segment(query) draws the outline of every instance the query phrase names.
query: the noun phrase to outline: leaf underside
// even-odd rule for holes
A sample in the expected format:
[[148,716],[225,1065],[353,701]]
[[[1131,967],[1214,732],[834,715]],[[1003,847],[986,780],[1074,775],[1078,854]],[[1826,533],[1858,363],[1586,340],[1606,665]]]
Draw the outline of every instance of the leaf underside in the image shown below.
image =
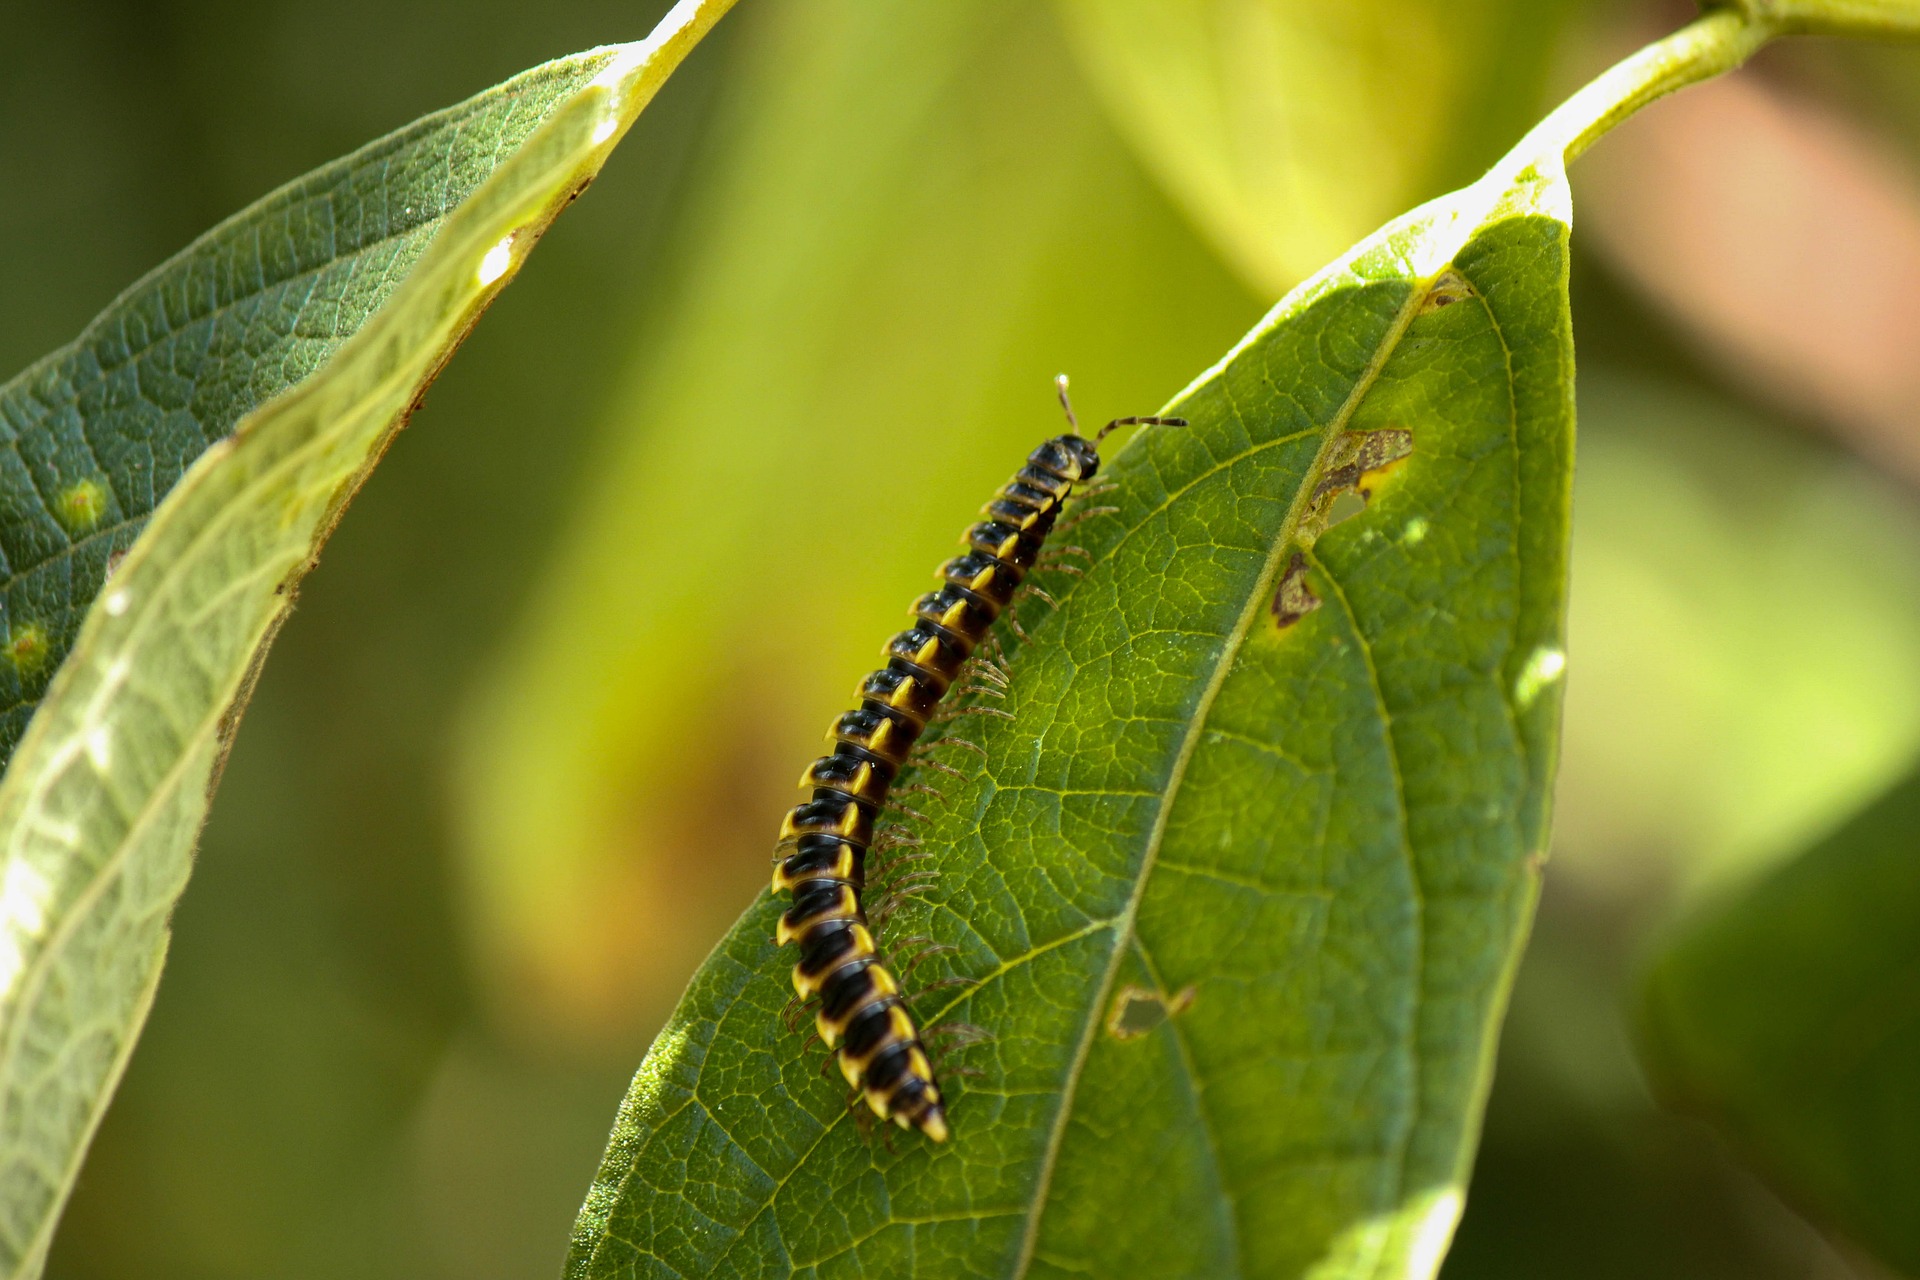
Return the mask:
[[595,51],[543,66],[317,171],[215,229],[120,298],[76,341],[0,389],[0,416],[12,447],[0,452],[0,541],[8,662],[0,663],[0,746],[16,747],[0,788],[0,1277],[36,1276],[83,1155],[135,1043],[161,972],[169,914],[183,887],[219,765],[266,646],[327,533],[427,384],[557,213],[592,176],[653,91],[731,1],[682,4],[650,42]]
[[909,981],[923,1024],[972,1023],[992,1038],[949,1055],[953,1142],[863,1142],[821,1055],[781,1023],[791,956],[770,942],[780,902],[763,896],[712,955],[640,1068],[576,1231],[570,1277],[736,1274],[1429,1276],[1458,1214],[1503,997],[1534,902],[1558,720],[1572,429],[1564,180],[1556,166],[1490,180],[1399,220],[1284,301],[1230,357],[1171,404],[1192,427],[1141,434],[1107,468],[1116,488],[1082,505],[1116,508],[1055,537],[1090,553],[1083,578],[1055,571],[1018,610],[1028,641],[1002,635],[1013,684],[1003,700],[976,694],[938,732],[985,748],[933,747],[933,758],[966,776],[916,770],[893,828],[921,839],[941,878],[886,922],[883,949],[921,935],[949,947]]
[[1915,1088],[1920,1071],[1920,872],[1914,833],[1920,829],[1920,777],[1910,777],[1809,852],[1683,928],[1648,977],[1642,1030],[1648,1065],[1667,1100],[1708,1120],[1792,1201],[1904,1274],[1920,1274],[1920,1110]]
[[109,560],[129,548],[157,504],[191,464],[252,410],[319,370],[393,293],[444,221],[543,120],[554,105],[591,79],[610,53],[538,68],[491,92],[421,120],[274,193],[213,230],[121,295],[75,340],[0,386],[0,627],[10,648],[0,667],[0,762],[10,756],[103,582]]

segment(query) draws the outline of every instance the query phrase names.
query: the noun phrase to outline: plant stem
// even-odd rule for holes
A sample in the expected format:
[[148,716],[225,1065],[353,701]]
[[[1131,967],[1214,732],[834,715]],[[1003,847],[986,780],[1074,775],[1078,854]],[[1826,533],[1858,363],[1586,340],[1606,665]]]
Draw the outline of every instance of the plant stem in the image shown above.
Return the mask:
[[[1638,51],[1591,81],[1545,118],[1509,154],[1508,161],[1524,167],[1558,151],[1563,162],[1571,163],[1601,136],[1648,104],[1665,95],[1736,68],[1784,27],[1781,20],[1730,9],[1715,9],[1676,32]],[[1498,168],[1511,172],[1508,162]],[[1884,6],[1896,0],[1877,0]]]
[[1803,33],[1868,35],[1920,35],[1920,0],[1741,0],[1742,7],[1757,20],[1775,25],[1779,30]]

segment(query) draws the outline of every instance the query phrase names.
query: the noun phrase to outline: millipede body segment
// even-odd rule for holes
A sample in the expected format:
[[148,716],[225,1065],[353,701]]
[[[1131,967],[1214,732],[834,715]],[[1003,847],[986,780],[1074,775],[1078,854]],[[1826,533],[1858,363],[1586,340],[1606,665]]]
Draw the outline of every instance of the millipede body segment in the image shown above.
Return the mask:
[[[787,814],[779,834],[773,888],[793,897],[777,928],[777,941],[801,948],[792,981],[800,999],[820,998],[815,1026],[848,1080],[876,1115],[944,1142],[949,1133],[944,1104],[930,1059],[895,978],[879,959],[863,905],[866,855],[872,844],[875,821],[895,780],[940,702],[1033,567],[1073,487],[1094,477],[1100,464],[1096,445],[1114,426],[1185,423],[1177,418],[1116,419],[1091,441],[1072,432],[1045,441],[982,511],[987,518],[968,529],[966,552],[941,566],[943,585],[914,602],[914,624],[886,645],[887,663],[860,682],[860,706],[841,715],[830,732],[834,750],[811,764],[800,781],[812,797]],[[1070,424],[1076,428],[1062,375],[1058,384]]]

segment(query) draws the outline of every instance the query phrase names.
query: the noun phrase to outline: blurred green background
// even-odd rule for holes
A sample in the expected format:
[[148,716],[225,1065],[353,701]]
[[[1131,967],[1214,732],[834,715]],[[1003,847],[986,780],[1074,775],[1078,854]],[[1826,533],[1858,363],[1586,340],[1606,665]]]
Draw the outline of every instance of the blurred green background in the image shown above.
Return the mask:
[[[50,1263],[55,1277],[552,1276],[626,1078],[702,955],[765,877],[767,839],[820,732],[983,495],[1056,420],[1047,379],[1069,369],[1086,418],[1150,411],[1221,354],[1286,286],[1400,209],[1474,176],[1557,94],[1690,11],[1626,0],[1208,0],[1198,29],[1168,0],[747,0],[679,75],[460,354],[345,521],[278,644],[227,771],[150,1026],[85,1170]],[[1632,1057],[1625,1002],[1647,948],[1686,908],[1790,854],[1907,769],[1920,744],[1920,396],[1908,360],[1848,361],[1920,333],[1920,54],[1821,42],[1772,50],[1737,80],[1677,99],[1610,139],[1576,175],[1581,432],[1568,721],[1554,865],[1507,1031],[1483,1149],[1449,1277],[1869,1277],[1730,1160],[1704,1128],[1656,1109]],[[320,162],[545,58],[645,32],[664,4],[558,0],[534,9],[497,0],[6,0],[0,58],[0,365],[14,370],[67,339],[125,284],[224,215]],[[1795,298],[1784,326],[1753,278]]]

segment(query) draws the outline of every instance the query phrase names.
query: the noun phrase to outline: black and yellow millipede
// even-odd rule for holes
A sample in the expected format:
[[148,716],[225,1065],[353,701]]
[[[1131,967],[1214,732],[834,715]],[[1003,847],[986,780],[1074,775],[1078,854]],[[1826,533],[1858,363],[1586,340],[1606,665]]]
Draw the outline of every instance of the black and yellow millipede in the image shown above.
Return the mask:
[[1090,440],[1079,435],[1063,374],[1057,384],[1071,431],[1043,442],[964,535],[968,550],[940,567],[943,585],[914,602],[914,624],[886,644],[887,664],[864,678],[858,689],[860,705],[839,717],[830,732],[834,750],[811,764],[800,781],[812,796],[787,814],[778,837],[773,888],[793,895],[777,929],[777,941],[800,946],[792,983],[801,1001],[819,998],[815,1025],[849,1083],[877,1116],[944,1142],[949,1133],[944,1102],[930,1058],[897,980],[878,955],[865,904],[867,856],[874,843],[874,825],[911,750],[1036,563],[1068,497],[1100,468],[1097,445],[1117,427],[1139,425],[1186,426],[1182,418],[1138,417],[1115,419]]

